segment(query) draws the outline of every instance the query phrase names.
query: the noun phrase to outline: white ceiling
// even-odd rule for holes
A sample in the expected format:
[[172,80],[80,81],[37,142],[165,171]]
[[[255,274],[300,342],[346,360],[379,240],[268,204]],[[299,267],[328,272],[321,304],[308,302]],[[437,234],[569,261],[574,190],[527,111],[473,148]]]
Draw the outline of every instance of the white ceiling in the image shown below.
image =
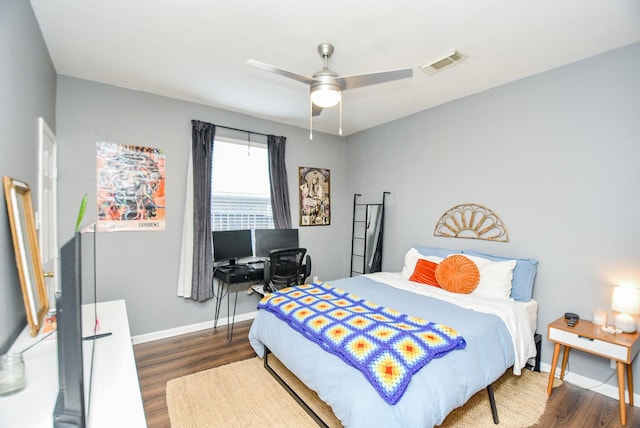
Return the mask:
[[[347,135],[493,87],[640,41],[640,3],[636,0],[402,0],[270,0],[31,0],[57,73],[217,107],[304,128],[309,126],[308,88],[305,84],[246,65],[249,57],[308,77],[323,67],[316,45],[327,41],[336,47],[328,67],[342,76],[412,67],[413,78],[343,92],[343,133]],[[468,57],[465,61],[429,77],[418,66],[450,53],[455,48]],[[338,108],[331,108],[314,119],[313,129],[338,134]]]

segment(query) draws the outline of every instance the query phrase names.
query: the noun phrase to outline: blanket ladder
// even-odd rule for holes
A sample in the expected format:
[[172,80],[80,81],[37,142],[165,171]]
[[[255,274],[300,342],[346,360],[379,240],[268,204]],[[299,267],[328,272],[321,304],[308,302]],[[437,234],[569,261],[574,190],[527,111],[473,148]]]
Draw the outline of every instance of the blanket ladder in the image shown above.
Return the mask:
[[383,192],[382,203],[368,204],[362,203],[358,203],[358,198],[362,196],[361,194],[354,194],[353,205],[353,216],[351,250],[351,258],[350,275],[351,277],[363,274],[377,272],[381,272],[385,198],[391,192]]

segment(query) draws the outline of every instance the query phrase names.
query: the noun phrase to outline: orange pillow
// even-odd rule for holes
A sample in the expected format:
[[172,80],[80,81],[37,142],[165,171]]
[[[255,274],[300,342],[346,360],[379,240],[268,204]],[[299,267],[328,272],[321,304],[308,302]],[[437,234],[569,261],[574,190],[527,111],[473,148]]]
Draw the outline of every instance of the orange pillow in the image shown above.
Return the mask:
[[435,274],[438,264],[428,260],[422,259],[418,259],[413,273],[409,279],[411,281],[434,286],[440,287],[437,281]]
[[471,260],[464,256],[460,255],[452,255],[443,260],[437,267],[435,273],[436,278],[441,287],[446,290],[454,293],[469,294],[479,285],[480,275],[478,268]]

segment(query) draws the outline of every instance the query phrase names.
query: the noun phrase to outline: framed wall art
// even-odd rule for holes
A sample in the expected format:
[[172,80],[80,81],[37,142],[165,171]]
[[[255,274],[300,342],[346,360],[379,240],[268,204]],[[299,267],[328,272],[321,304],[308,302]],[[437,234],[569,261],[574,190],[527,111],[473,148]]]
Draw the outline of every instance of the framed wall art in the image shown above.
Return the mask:
[[299,172],[298,176],[299,180],[300,218],[300,226],[313,226],[330,225],[331,216],[330,205],[330,171],[326,169],[310,167],[299,167]]
[[97,221],[98,231],[134,231],[165,230],[165,154],[161,149],[117,144],[105,142],[97,142]]

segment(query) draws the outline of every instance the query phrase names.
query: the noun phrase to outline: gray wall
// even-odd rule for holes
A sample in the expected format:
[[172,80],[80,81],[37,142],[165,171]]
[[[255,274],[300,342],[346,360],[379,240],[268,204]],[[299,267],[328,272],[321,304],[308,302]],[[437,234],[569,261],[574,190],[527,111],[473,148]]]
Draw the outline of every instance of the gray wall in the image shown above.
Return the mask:
[[[298,225],[297,171],[299,166],[325,167],[331,170],[331,199],[333,215],[331,225],[299,228],[300,245],[306,247],[313,260],[313,274],[326,279],[344,276],[347,268],[347,257],[339,244],[350,225],[350,205],[346,207],[345,146],[343,138],[315,132],[313,141],[309,141],[307,130],[288,126],[199,105],[59,75],[57,103],[57,135],[59,146],[59,230],[61,244],[70,238],[82,195],[88,193],[89,199],[85,223],[94,222],[96,217],[96,142],[103,141],[121,144],[163,148],[166,154],[166,230],[151,232],[123,232],[101,233],[97,238],[97,274],[98,300],[126,299],[132,335],[138,335],[213,320],[214,302],[198,303],[176,297],[188,159],[191,145],[191,120],[196,119],[217,124],[287,137],[286,158],[288,173],[293,225]],[[238,306],[238,314],[254,312],[258,299],[241,291]],[[226,132],[228,136],[245,139],[247,135]],[[226,317],[226,305],[220,316]],[[220,128],[217,135],[226,134]]]
[[[567,311],[577,312],[581,317],[590,319],[593,308],[609,309],[613,285],[626,281],[640,286],[640,236],[636,227],[640,205],[640,120],[640,43],[503,86],[351,136],[347,139],[348,190],[371,194],[391,191],[385,226],[384,270],[398,271],[402,268],[403,255],[411,245],[420,244],[452,248],[472,248],[499,255],[536,258],[540,262],[533,296],[539,303],[538,332],[543,333],[542,361],[550,363],[553,348],[546,338],[546,325]],[[507,225],[510,243],[433,237],[435,223],[447,209],[461,203],[478,203],[495,211]],[[610,373],[608,361],[581,353],[572,353],[570,370],[591,378],[605,380]],[[640,381],[635,379],[636,391]]]
[[[640,155],[640,78],[640,44],[631,46],[491,90],[363,132],[345,139],[317,133],[310,143],[307,131],[208,107],[61,76],[58,80],[56,105],[55,73],[28,1],[8,0],[0,1],[0,82],[3,91],[0,100],[0,173],[35,183],[37,176],[37,118],[42,115],[57,134],[59,142],[59,227],[61,243],[70,237],[80,198],[87,192],[95,208],[95,142],[102,141],[164,148],[167,155],[167,230],[162,232],[123,232],[98,235],[98,283],[100,300],[126,299],[133,335],[211,320],[213,303],[198,304],[175,297],[191,118],[286,137],[294,225],[297,221],[297,166],[314,166],[332,169],[332,226],[301,228],[300,239],[314,257],[314,274],[328,280],[347,275],[352,193],[363,193],[363,202],[379,202],[382,191],[390,191],[386,222],[384,270],[399,270],[407,248],[416,243],[455,248],[473,248],[497,254],[537,258],[541,261],[533,297],[540,302],[538,329],[546,337],[546,325],[569,309],[589,319],[593,308],[609,308],[612,285],[626,280],[640,285],[640,247],[635,225],[640,206],[638,159]],[[495,210],[507,226],[511,240],[508,244],[432,237],[434,224],[443,212],[453,205],[473,201]],[[0,240],[5,257],[0,262],[0,350],[26,324],[5,208],[0,209]],[[571,359],[571,371],[596,379],[605,379],[610,372],[606,361],[577,352]],[[254,311],[254,297],[241,295],[239,313]],[[542,361],[550,362],[551,345],[544,339]],[[89,210],[87,221],[95,220],[95,210]]]
[[[55,129],[55,87],[56,75],[34,15],[29,2],[21,0],[1,0],[0,5],[0,86],[0,176],[8,176],[25,181],[30,184],[34,198],[37,194],[38,117],[42,116],[52,129]],[[0,257],[0,353],[4,352],[16,336],[26,324],[26,317],[15,260],[4,194],[2,190],[0,213]]]

